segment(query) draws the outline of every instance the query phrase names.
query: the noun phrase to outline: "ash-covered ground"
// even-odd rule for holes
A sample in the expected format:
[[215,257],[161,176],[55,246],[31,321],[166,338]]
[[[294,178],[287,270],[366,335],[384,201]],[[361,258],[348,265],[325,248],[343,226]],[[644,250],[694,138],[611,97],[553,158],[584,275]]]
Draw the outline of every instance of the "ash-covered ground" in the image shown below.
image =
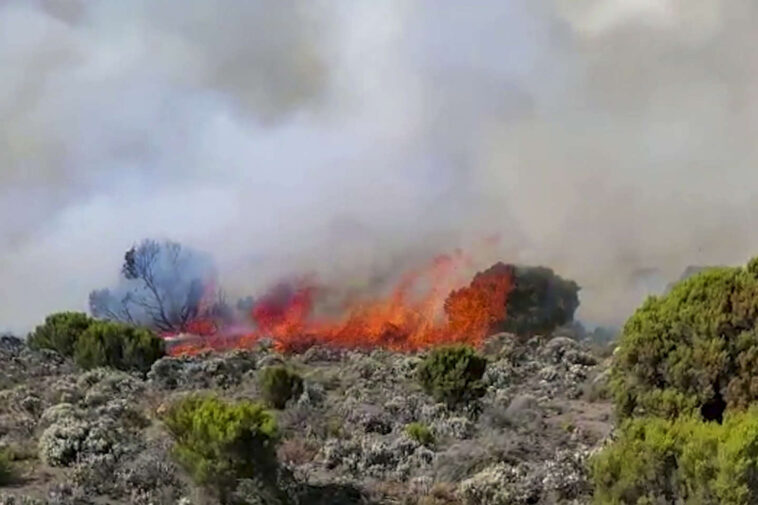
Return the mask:
[[[283,437],[277,449],[285,494],[292,504],[350,504],[354,503],[427,505],[588,504],[590,488],[586,479],[586,457],[608,437],[612,428],[611,407],[603,395],[609,359],[566,337],[520,339],[507,333],[490,337],[481,352],[489,359],[485,375],[486,395],[457,409],[450,409],[424,393],[415,378],[415,370],[424,354],[397,354],[381,350],[355,351],[314,347],[299,355],[281,356],[263,344],[256,350],[159,359],[145,377],[103,368],[83,373],[55,353],[30,350],[21,340],[6,336],[0,343],[0,444],[11,448],[17,477],[1,490],[0,504],[98,504],[183,505],[215,503],[175,462],[171,454],[173,441],[161,420],[161,413],[175,400],[191,392],[208,391],[229,399],[259,399],[258,370],[275,363],[286,363],[304,378],[303,394],[275,413]],[[277,503],[259,492],[254,482],[241,483],[236,496],[240,503]],[[433,433],[433,441],[425,445],[410,438],[405,428],[412,422],[424,423]]]

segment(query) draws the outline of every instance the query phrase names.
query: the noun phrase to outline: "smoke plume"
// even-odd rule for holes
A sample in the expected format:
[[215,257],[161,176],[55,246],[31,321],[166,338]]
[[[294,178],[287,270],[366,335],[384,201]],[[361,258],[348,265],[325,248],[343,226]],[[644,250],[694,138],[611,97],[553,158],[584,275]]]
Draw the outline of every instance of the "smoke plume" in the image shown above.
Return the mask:
[[751,0],[512,0],[469,3],[456,1],[286,0],[182,0],[114,2],[107,0],[0,0],[0,329],[23,331],[53,310],[85,308],[89,291],[115,282],[125,250],[144,237],[170,238],[214,254],[227,290],[247,294],[294,269],[362,285],[405,264],[497,235],[499,245],[481,252],[489,260],[548,265],[583,286],[580,317],[598,323],[621,322],[648,291],[662,288],[690,264],[739,263],[758,251],[750,217],[757,215],[758,56],[757,7]]

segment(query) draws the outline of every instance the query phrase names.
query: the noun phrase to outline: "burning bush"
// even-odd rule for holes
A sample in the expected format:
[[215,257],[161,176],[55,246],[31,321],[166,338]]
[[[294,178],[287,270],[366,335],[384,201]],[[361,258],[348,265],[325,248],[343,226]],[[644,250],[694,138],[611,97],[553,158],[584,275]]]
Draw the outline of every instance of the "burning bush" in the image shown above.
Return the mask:
[[270,406],[277,409],[283,409],[288,401],[299,396],[303,390],[303,381],[301,377],[283,365],[266,367],[260,372],[259,381],[263,397]]
[[239,479],[257,479],[264,484],[273,485],[278,464],[276,458],[277,427],[274,417],[259,404],[246,401],[229,403],[212,396],[190,396],[173,405],[163,418],[176,443],[174,453],[177,459],[199,484],[214,487],[222,504],[229,503]]
[[513,289],[514,266],[498,263],[484,271],[477,273],[469,285],[450,293],[445,301],[444,307],[448,322],[448,326],[453,334],[462,335],[475,335],[477,345],[487,335],[497,330],[497,326],[502,324],[506,319],[506,311],[509,299]]
[[200,346],[178,347],[172,352],[179,353],[196,351],[204,346],[215,348],[252,346],[263,338],[271,338],[280,352],[300,352],[315,344],[346,348],[383,348],[399,351],[409,351],[448,344],[461,343],[478,346],[498,322],[504,320],[508,294],[512,281],[512,267],[500,264],[480,274],[468,285],[454,291],[455,287],[463,284],[461,274],[469,264],[469,259],[459,252],[453,255],[436,257],[427,267],[405,273],[386,296],[370,298],[347,297],[341,305],[344,309],[340,315],[318,315],[319,296],[326,290],[308,278],[296,282],[280,284],[256,300],[251,310],[251,317],[257,329],[249,334],[230,338],[207,337]]
[[417,375],[420,383],[426,392],[434,397],[437,401],[444,402],[451,407],[479,398],[486,392],[482,380],[487,364],[486,359],[478,355],[473,348],[463,345],[441,347],[433,350],[419,365]]
[[94,321],[84,313],[72,312],[63,312],[50,315],[46,317],[44,324],[37,326],[35,330],[28,336],[28,343],[30,347],[38,349],[51,349],[65,356],[73,356],[75,345],[80,336],[92,325]]
[[679,283],[666,296],[649,298],[625,324],[613,368],[611,385],[619,415],[623,417],[650,414],[672,417],[697,410],[707,419],[720,420],[725,409],[744,408],[758,399],[758,387],[755,378],[758,373],[758,268],[758,259],[753,259],[746,268],[714,268],[703,271]]
[[[384,296],[349,293],[336,303],[339,293],[321,286],[310,277],[279,283],[261,296],[242,305],[250,305],[250,317],[256,328],[247,334],[227,334],[224,328],[207,335],[199,344],[179,345],[171,351],[176,354],[199,351],[206,348],[217,349],[253,346],[262,339],[271,339],[280,352],[301,352],[314,345],[348,348],[382,348],[398,351],[411,351],[452,344],[464,344],[479,347],[488,335],[503,330],[524,334],[547,332],[571,320],[578,305],[578,286],[573,281],[565,280],[548,268],[518,267],[508,264],[498,263],[476,275],[468,284],[463,275],[471,266],[472,260],[461,251],[436,257],[427,266],[406,272]],[[335,314],[334,306],[342,308]],[[326,304],[330,310],[321,310]]]
[[90,369],[98,367],[110,367],[122,370],[134,370],[142,372],[147,372],[152,364],[164,355],[163,341],[150,330],[108,321],[97,321],[92,324],[79,338],[76,342],[74,352],[74,358],[77,365],[85,369]]

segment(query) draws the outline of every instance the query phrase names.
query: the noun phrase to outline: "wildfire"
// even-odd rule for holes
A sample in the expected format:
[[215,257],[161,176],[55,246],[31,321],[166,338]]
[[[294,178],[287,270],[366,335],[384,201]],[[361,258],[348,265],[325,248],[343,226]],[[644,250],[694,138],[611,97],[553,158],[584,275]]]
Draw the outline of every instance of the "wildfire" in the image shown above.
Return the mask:
[[299,352],[315,344],[345,348],[384,348],[396,351],[410,351],[443,344],[462,343],[478,346],[505,316],[507,298],[513,284],[513,267],[500,263],[477,275],[467,286],[462,278],[463,270],[470,265],[470,260],[462,252],[436,257],[427,267],[405,274],[387,296],[369,300],[346,299],[342,313],[330,317],[316,314],[316,307],[324,289],[311,279],[276,286],[254,304],[250,316],[257,329],[239,336],[231,336],[220,330],[211,335],[207,334],[199,342],[176,346],[171,350],[172,354],[194,353],[202,350],[251,347],[264,338],[272,339],[277,350],[284,352]]

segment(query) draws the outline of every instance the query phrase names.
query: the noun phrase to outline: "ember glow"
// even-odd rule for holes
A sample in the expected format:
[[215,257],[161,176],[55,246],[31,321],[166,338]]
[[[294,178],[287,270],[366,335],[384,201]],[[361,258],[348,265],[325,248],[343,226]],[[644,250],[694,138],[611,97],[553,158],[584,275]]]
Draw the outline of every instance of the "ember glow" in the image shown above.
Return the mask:
[[263,339],[272,339],[277,350],[284,352],[300,352],[314,345],[348,348],[382,348],[398,351],[411,351],[444,344],[463,343],[478,346],[505,316],[507,299],[513,283],[513,267],[500,263],[477,275],[467,284],[463,273],[471,267],[471,261],[464,253],[439,256],[423,268],[406,273],[386,296],[372,298],[350,297],[342,302],[338,314],[320,314],[319,306],[330,290],[310,278],[277,285],[256,301],[249,316],[256,329],[242,334],[223,328],[200,334],[197,340],[174,346],[170,352],[175,355],[234,348],[250,348]]

